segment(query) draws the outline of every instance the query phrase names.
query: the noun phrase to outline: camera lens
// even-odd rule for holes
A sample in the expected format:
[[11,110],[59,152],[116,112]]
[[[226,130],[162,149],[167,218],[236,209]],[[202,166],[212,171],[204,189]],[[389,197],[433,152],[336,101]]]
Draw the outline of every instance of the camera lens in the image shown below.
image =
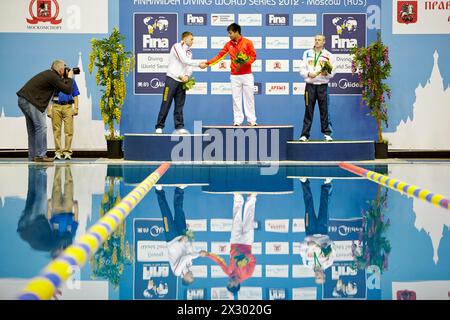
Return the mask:
[[75,67],[72,69],[74,74],[76,75],[80,74],[80,69],[77,67]]

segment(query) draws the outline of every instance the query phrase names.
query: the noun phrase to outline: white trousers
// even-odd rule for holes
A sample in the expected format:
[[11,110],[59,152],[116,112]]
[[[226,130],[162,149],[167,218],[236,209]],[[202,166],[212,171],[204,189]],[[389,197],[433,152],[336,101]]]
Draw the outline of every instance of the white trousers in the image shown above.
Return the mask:
[[[242,244],[253,245],[254,241],[254,222],[256,199],[256,195],[252,195],[248,196],[244,206],[244,197],[240,194],[234,194],[233,211],[233,217],[232,228],[231,233],[230,244]],[[244,207],[243,217],[242,215],[242,211],[243,205]]]
[[254,97],[254,78],[253,74],[247,74],[243,75],[230,75],[232,93],[233,103],[233,107],[234,123],[239,125],[243,123],[244,119],[244,114],[242,108],[242,98],[243,96],[244,108],[245,114],[248,122],[256,122],[255,108]]

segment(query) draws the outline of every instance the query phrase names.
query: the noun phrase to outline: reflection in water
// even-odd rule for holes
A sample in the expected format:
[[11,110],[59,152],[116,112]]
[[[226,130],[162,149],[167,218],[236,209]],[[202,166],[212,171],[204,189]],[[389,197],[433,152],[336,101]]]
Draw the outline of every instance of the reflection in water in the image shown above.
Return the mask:
[[377,199],[370,201],[369,208],[363,211],[363,226],[362,231],[360,234],[360,245],[356,245],[356,241],[352,243],[352,252],[355,258],[355,263],[359,269],[364,269],[375,265],[381,273],[388,268],[388,256],[391,251],[391,245],[389,240],[387,239],[386,234],[390,224],[390,219],[385,220],[384,214],[387,207],[387,189],[382,190],[381,186],[378,187]]
[[[125,241],[126,219],[116,230],[104,244],[100,247],[95,255],[91,257],[90,263],[92,272],[92,278],[94,279],[99,278],[108,280],[112,284],[115,289],[118,287],[124,270],[124,266],[132,263],[132,256],[129,243]],[[104,216],[108,211],[121,201],[120,188],[120,178],[112,177],[106,177],[105,193],[103,195],[100,208],[100,218]]]
[[[163,219],[164,229],[164,234],[167,244],[168,257],[171,269],[174,275],[182,278],[182,283],[186,286],[191,284],[194,280],[193,272],[189,269],[192,265],[192,260],[205,255],[205,251],[195,252],[192,245],[193,233],[188,231],[186,224],[186,217],[183,209],[184,187],[176,187],[174,194],[174,216],[172,213],[167,202],[164,191],[161,186],[156,186],[156,193],[161,214]],[[164,290],[164,294],[158,293],[163,296],[169,292]],[[146,297],[149,297],[150,293],[148,291]],[[154,281],[150,278],[149,283]],[[164,288],[168,285],[164,283]]]
[[[73,199],[73,180],[70,166],[56,166],[52,190],[52,197],[47,200],[47,166],[29,166],[28,183],[28,190],[25,208],[19,221],[17,230],[22,239],[28,242],[33,249],[43,251],[47,251],[51,253],[52,258],[56,257],[66,248],[72,244],[78,225],[78,202]],[[64,185],[62,182],[62,173],[64,170]]]
[[254,225],[255,209],[257,197],[257,193],[252,193],[248,195],[244,206],[244,198],[242,194],[235,193],[233,197],[233,214],[232,227],[230,241],[230,255],[229,266],[225,263],[224,259],[217,255],[212,253],[208,253],[208,257],[218,264],[224,272],[229,278],[226,288],[233,294],[236,294],[240,289],[242,282],[252,276],[256,265],[256,260],[252,252],[252,247],[254,243]]
[[[407,299],[447,297],[450,290],[449,257],[445,247],[448,243],[448,228],[440,228],[440,258],[432,260],[438,252],[432,250],[427,233],[417,231],[415,223],[415,201],[364,180],[358,179],[336,167],[281,167],[275,176],[260,176],[257,167],[194,167],[173,166],[159,182],[154,194],[145,197],[114,235],[104,244],[90,261],[91,279],[81,272],[81,294],[72,295],[76,290],[63,289],[63,298],[95,295],[92,288],[100,285],[91,278],[106,279],[115,292],[108,290],[107,281],[98,296],[126,299]],[[3,243],[0,247],[10,259],[1,260],[0,269],[0,295],[4,279],[31,277],[39,271],[37,266],[44,266],[50,257],[54,258],[79,235],[107,212],[155,168],[140,166],[109,166],[102,197],[99,191],[94,192],[86,177],[104,173],[106,168],[83,167],[78,165],[29,165],[28,178],[20,191],[25,200],[7,195],[0,216],[0,225]],[[47,252],[46,256],[29,250],[30,245],[34,250]],[[441,220],[448,219],[448,212],[440,213]],[[430,224],[440,222],[429,214]],[[82,218],[93,212],[91,221]],[[371,168],[382,173],[386,168]],[[14,259],[21,262],[19,267],[13,264]],[[445,194],[443,188],[435,190]],[[32,263],[22,263],[27,259]]]
[[304,264],[313,269],[315,276],[315,280],[316,284],[322,284],[326,281],[324,271],[332,265],[334,260],[334,244],[328,234],[329,216],[328,211],[332,188],[331,179],[326,179],[321,186],[320,203],[318,216],[316,216],[312,194],[309,180],[305,178],[301,178],[302,189],[305,207],[305,222],[306,236],[300,247],[300,253]]

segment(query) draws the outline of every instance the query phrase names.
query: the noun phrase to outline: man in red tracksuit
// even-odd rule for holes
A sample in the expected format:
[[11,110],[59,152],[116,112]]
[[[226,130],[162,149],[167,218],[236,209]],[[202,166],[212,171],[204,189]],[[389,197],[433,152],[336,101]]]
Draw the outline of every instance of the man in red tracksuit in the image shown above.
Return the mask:
[[242,208],[244,205],[244,200],[242,194],[234,194],[233,220],[230,243],[231,243],[230,254],[230,261],[228,267],[222,258],[212,253],[207,253],[207,257],[216,262],[229,277],[227,288],[230,292],[235,293],[239,291],[241,283],[252,276],[256,265],[256,260],[252,253],[252,247],[254,240],[254,217],[256,201],[256,194],[250,194],[245,203],[244,212],[242,216]]
[[[230,77],[232,90],[233,104],[234,125],[237,126],[242,125],[244,118],[244,114],[242,108],[242,96],[243,98],[245,114],[247,118],[248,125],[253,126],[257,125],[256,121],[254,97],[254,79],[251,68],[252,63],[256,60],[256,54],[253,43],[249,39],[245,38],[241,35],[241,28],[238,24],[234,23],[227,27],[228,34],[230,39],[225,45],[218,55],[213,58],[201,66],[203,67],[213,65],[224,59],[228,53],[231,59],[231,73]],[[240,52],[248,56],[249,60],[243,64],[235,64],[236,55]]]

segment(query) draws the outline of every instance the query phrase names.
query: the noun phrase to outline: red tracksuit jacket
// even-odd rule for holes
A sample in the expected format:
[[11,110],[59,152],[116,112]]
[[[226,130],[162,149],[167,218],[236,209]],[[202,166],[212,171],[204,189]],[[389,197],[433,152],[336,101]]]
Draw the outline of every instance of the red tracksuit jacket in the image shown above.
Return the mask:
[[[218,55],[213,58],[206,63],[209,65],[214,64],[214,62],[221,60],[228,53],[231,59],[231,75],[237,75],[252,74],[251,65],[256,59],[256,53],[252,41],[249,40],[241,36],[237,42],[233,41],[228,41]],[[245,53],[250,59],[248,62],[236,70],[237,65],[233,62],[238,52]]]
[[[233,278],[237,278],[241,282],[249,278],[253,275],[256,263],[256,259],[251,253],[252,246],[243,244],[231,244],[230,257],[230,263],[228,267],[223,259],[215,255],[208,255],[208,258],[216,262],[229,277]],[[248,264],[239,268],[236,264],[235,257],[239,256],[244,254],[249,260]]]

